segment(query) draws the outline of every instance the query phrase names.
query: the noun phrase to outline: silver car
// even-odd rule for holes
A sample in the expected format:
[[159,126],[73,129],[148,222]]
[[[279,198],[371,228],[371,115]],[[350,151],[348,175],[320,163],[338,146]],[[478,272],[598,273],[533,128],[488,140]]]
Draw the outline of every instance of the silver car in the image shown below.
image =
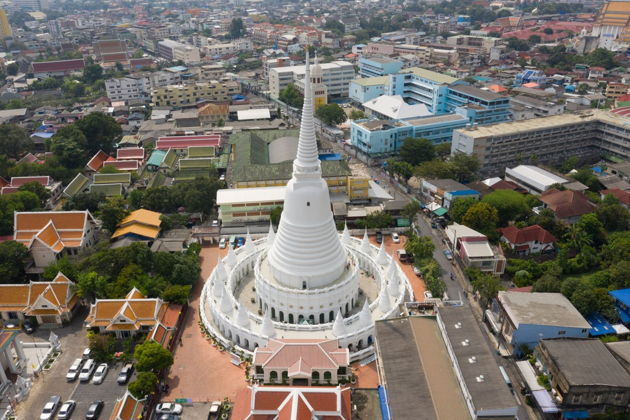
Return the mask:
[[57,418],[60,420],[65,420],[70,419],[71,416],[76,406],[76,402],[72,400],[67,400],[69,401],[64,402],[61,407],[58,413]]
[[69,369],[66,375],[66,380],[69,382],[76,380],[79,375],[83,363],[83,359],[75,359],[75,360]]
[[92,379],[92,383],[95,384],[102,384],[108,371],[108,365],[105,363],[101,363],[97,368],[93,375]]
[[61,400],[60,396],[52,396],[44,406],[39,418],[41,420],[52,420],[54,417],[56,411],[58,410],[60,401]]

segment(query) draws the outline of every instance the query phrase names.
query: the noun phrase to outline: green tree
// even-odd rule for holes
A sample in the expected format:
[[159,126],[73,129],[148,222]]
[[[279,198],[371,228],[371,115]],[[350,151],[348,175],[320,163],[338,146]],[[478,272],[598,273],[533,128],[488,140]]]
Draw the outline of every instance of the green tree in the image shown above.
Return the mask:
[[478,158],[474,155],[469,155],[458,152],[451,156],[449,163],[452,165],[454,176],[459,182],[469,182],[474,180],[476,172],[480,166]]
[[594,213],[589,213],[581,216],[576,224],[576,228],[580,231],[584,232],[588,237],[591,243],[596,247],[598,247],[604,243],[606,234],[602,223],[597,217]]
[[586,232],[582,230],[575,224],[568,227],[564,238],[568,246],[573,249],[577,251],[587,246],[592,244],[592,240]]
[[596,66],[603,67],[607,69],[611,69],[619,64],[614,61],[615,53],[603,48],[597,48],[590,53],[585,56],[585,61],[588,65],[592,66]]
[[507,226],[510,221],[519,221],[527,219],[531,214],[531,209],[527,201],[526,196],[518,192],[511,190],[497,190],[483,197],[481,201],[489,204],[497,209],[499,217],[499,226]]
[[171,353],[160,344],[154,341],[150,340],[142,343],[136,346],[134,352],[134,358],[136,361],[136,367],[139,372],[157,372],[170,367],[173,363],[173,357]]
[[408,204],[407,203],[401,212],[403,216],[411,221],[415,220],[416,215],[417,215],[421,208],[419,202],[415,200],[412,199]]
[[6,66],[6,74],[12,76],[18,75],[17,74],[19,70],[19,66],[15,63],[11,63]]
[[462,219],[462,224],[463,224],[484,234],[491,237],[496,235],[496,229],[499,218],[497,209],[488,203],[480,202],[473,205],[467,210]]
[[468,209],[474,205],[478,202],[475,198],[469,197],[467,198],[458,198],[453,201],[449,209],[449,216],[451,220],[458,223],[462,223],[462,220]]
[[399,152],[399,155],[402,160],[414,166],[415,166],[423,162],[430,161],[435,157],[435,150],[433,144],[429,139],[408,137],[404,139],[404,140]]
[[350,119],[353,120],[365,119],[366,117],[365,113],[363,111],[359,110],[353,109],[350,114]]
[[507,40],[508,44],[508,48],[518,51],[528,51],[530,48],[529,42],[515,38],[508,38]]
[[163,291],[161,296],[163,300],[170,303],[174,303],[182,305],[186,304],[190,295],[191,287],[190,285],[170,285]]
[[17,189],[20,191],[29,191],[37,195],[40,201],[40,206],[44,207],[43,206],[50,196],[50,194],[48,190],[38,182],[31,182],[24,184]]
[[100,334],[91,332],[93,333],[88,333],[88,337],[90,352],[90,358],[94,359],[98,363],[107,363],[112,361],[115,343],[115,339],[112,335],[106,334]]
[[361,220],[357,220],[356,225],[361,228],[376,229],[390,227],[394,224],[394,220],[391,215],[382,211],[381,211],[368,214],[365,219]]
[[424,276],[423,279],[427,288],[435,298],[442,298],[447,288],[444,282],[439,276],[437,277],[431,275],[427,276]]
[[454,178],[455,176],[453,166],[450,162],[446,162],[438,160],[431,160],[420,163],[415,169],[414,172],[414,176],[425,178]]
[[116,227],[121,220],[129,214],[125,207],[125,200],[121,197],[110,197],[99,206],[100,212],[100,218],[103,224],[103,228],[107,229],[110,233],[114,232]]
[[437,158],[443,159],[447,157],[451,154],[451,143],[440,143],[434,146],[435,154]]
[[589,89],[589,85],[585,84],[586,83],[582,83],[578,85],[577,92],[578,94],[583,95],[587,94]]
[[97,64],[89,64],[85,66],[83,73],[83,81],[88,84],[92,84],[103,77],[103,70],[101,66]]
[[285,89],[280,90],[279,95],[279,100],[287,104],[292,107],[296,108],[300,108],[303,106],[303,102],[304,98],[301,92],[296,88],[294,84],[290,83]]
[[[76,194],[70,198],[64,203],[63,208],[65,210],[88,210],[91,212],[95,212],[98,210],[100,203],[105,201],[106,197],[103,193],[95,192],[85,192]],[[135,190],[131,193],[138,191],[143,191],[141,190]]]
[[21,158],[23,154],[29,150],[32,145],[32,143],[26,132],[20,127],[14,124],[0,124],[0,154],[4,154],[10,158],[17,159]]
[[271,223],[276,226],[279,225],[280,220],[282,212],[282,207],[278,206],[276,206],[271,210],[270,217]]
[[69,168],[76,168],[83,167],[86,162],[87,158],[86,150],[88,141],[83,132],[75,125],[69,125],[58,130],[52,138],[51,150],[58,158],[61,164]]
[[482,308],[486,308],[498,294],[499,291],[503,289],[499,278],[489,274],[483,273],[477,270],[473,274],[469,273],[471,277],[471,284],[475,292],[479,293],[480,299],[480,304]]
[[42,275],[42,280],[52,282],[59,272],[61,272],[69,278],[74,279],[78,277],[78,271],[76,265],[69,260],[67,255],[64,256],[54,262],[46,267]]
[[533,45],[541,43],[541,39],[540,35],[532,34],[534,35],[530,35],[528,39],[528,43]]
[[546,35],[550,35],[554,33],[553,29],[548,27],[543,29],[543,33],[548,34]]
[[233,18],[228,29],[228,31],[230,39],[237,39],[242,37],[246,34],[246,30],[242,19],[240,18]]
[[402,177],[406,182],[413,174],[413,167],[409,162],[403,161],[389,160],[388,170],[393,174]]
[[158,380],[157,376],[151,372],[139,372],[135,380],[129,383],[128,388],[129,392],[137,399],[142,399],[155,391],[157,386]]
[[76,290],[78,296],[90,302],[94,302],[97,299],[104,299],[109,297],[108,291],[109,289],[109,284],[106,277],[100,275],[93,271],[81,273],[79,276],[76,283],[77,288]]
[[424,236],[419,236],[413,235],[408,237],[407,241],[405,245],[405,251],[413,256],[417,260],[419,261],[431,258],[435,249],[435,246],[432,241],[430,237]]
[[92,112],[75,123],[76,127],[82,131],[87,140],[87,152],[90,157],[101,149],[107,153],[112,151],[116,140],[122,134],[122,130],[119,124],[111,117],[100,112]]
[[630,212],[624,206],[620,204],[618,199],[612,195],[607,195],[601,204],[596,209],[595,213],[597,217],[602,223],[605,229],[610,232],[612,231],[627,230],[630,223]]
[[579,169],[579,170],[575,173],[570,176],[576,180],[587,186],[590,190],[595,192],[599,192],[601,188],[601,185],[596,175],[592,171],[592,170],[588,168]]
[[25,283],[25,273],[24,261],[29,253],[28,249],[22,244],[12,240],[0,242],[0,283],[12,284],[13,283]]
[[327,20],[323,28],[329,30],[338,36],[342,36],[345,32],[345,25],[344,25],[340,22],[336,20]]
[[340,124],[346,121],[347,117],[343,109],[339,105],[335,103],[325,104],[319,106],[314,114],[325,124],[330,125],[335,125]]

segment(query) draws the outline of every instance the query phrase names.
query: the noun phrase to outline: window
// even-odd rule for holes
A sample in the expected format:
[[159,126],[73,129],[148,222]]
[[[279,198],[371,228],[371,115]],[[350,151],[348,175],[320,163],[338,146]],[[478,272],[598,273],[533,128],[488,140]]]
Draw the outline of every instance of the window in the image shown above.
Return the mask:
[[572,403],[575,404],[579,404],[581,400],[581,395],[579,394],[574,394],[572,398]]
[[558,335],[565,335],[566,333],[566,331],[564,330],[560,330],[559,332],[558,330]]

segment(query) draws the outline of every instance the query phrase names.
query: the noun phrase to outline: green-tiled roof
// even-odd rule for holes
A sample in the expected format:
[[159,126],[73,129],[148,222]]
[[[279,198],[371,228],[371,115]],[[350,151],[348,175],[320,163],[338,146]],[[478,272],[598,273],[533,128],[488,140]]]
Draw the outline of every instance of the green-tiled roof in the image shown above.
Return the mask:
[[106,196],[111,196],[122,195],[123,186],[119,183],[114,184],[92,184],[90,187],[90,192],[102,193]]
[[131,173],[113,173],[111,174],[95,174],[93,179],[94,184],[113,184],[118,183],[128,185],[131,183]]
[[66,196],[71,197],[80,192],[86,188],[89,182],[89,178],[79,173],[75,177],[68,185],[63,192]]
[[[292,173],[292,162],[290,161],[273,164],[269,164],[268,155],[268,144],[272,141],[282,137],[299,135],[299,130],[265,130],[263,131],[252,131],[233,134],[229,141],[233,146],[234,162],[233,160],[232,179],[236,182],[262,181],[273,180],[290,180]],[[346,160],[340,161],[321,161],[322,175],[325,177],[348,176],[352,174]]]
[[177,156],[174,150],[173,149],[169,149],[162,162],[161,167],[169,168],[173,169],[174,165],[177,160]]
[[190,146],[188,149],[188,158],[214,157],[216,155],[214,146]]
[[161,150],[154,150],[151,155],[147,162],[147,165],[158,167],[161,165],[167,153],[167,151]]
[[166,180],[166,176],[160,172],[158,172],[154,174],[154,175],[149,181],[147,185],[148,188],[163,186],[164,185]]
[[193,168],[189,168],[187,169],[181,170],[176,173],[174,177],[175,182],[177,182],[193,180],[198,177],[210,177],[210,170],[206,168],[207,169]]
[[192,159],[179,159],[179,169],[196,168],[205,168],[209,169],[209,168],[213,167],[213,162],[214,158],[196,158]]
[[229,155],[223,154],[219,156],[215,162],[215,166],[219,169],[226,169],[229,161]]

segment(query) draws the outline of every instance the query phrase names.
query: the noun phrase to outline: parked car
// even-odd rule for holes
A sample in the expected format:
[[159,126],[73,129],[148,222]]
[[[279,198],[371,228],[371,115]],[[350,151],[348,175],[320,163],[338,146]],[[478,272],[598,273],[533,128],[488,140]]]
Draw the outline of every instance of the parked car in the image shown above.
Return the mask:
[[22,327],[25,333],[27,334],[31,334],[35,332],[35,324],[29,320],[28,319],[23,322]]
[[181,414],[183,410],[183,406],[179,404],[166,402],[167,403],[161,403],[156,406],[156,413],[161,414]]
[[181,420],[181,418],[179,415],[173,414],[161,414],[158,420]]
[[452,260],[453,260],[453,254],[451,250],[446,249],[442,251],[444,255],[449,261]]
[[133,373],[134,369],[134,367],[132,363],[128,363],[123,366],[123,367],[119,373],[119,374],[117,378],[117,383],[123,385],[127,383],[131,377]]
[[434,222],[432,222],[431,225],[432,228],[435,229],[437,228],[437,224]]
[[227,244],[227,239],[225,237],[221,237],[220,241],[219,242],[219,248],[222,249],[226,248]]
[[376,233],[376,241],[379,245],[380,244],[383,242],[383,236],[382,232],[378,231]]
[[212,221],[212,226],[214,227],[218,227],[219,225],[219,220],[216,219]]
[[88,360],[90,357],[91,351],[89,347],[87,348],[85,348],[82,354],[82,358],[85,360]]
[[99,418],[100,414],[102,411],[104,406],[104,402],[99,400],[100,401],[95,401],[90,404],[88,410],[86,414],[86,419],[91,420],[95,420]]
[[92,383],[95,384],[102,384],[108,371],[108,366],[106,363],[103,363],[99,364],[95,371],[92,379]]
[[431,292],[429,291],[425,291],[424,294],[424,298],[427,299],[432,299],[433,297]]
[[53,419],[55,414],[58,409],[61,398],[60,396],[51,396],[45,405],[39,418],[41,420],[49,420]]
[[392,242],[395,243],[400,243],[400,238],[398,233],[394,232],[391,234]]
[[221,407],[221,401],[213,401],[208,414],[208,420],[212,420],[217,419],[220,413]]
[[76,407],[76,402],[72,400],[68,400],[62,404],[57,416],[58,420],[65,420],[70,419],[71,416],[73,412]]
[[413,270],[415,275],[419,277],[421,276],[421,271],[415,266],[413,266]]
[[244,246],[245,242],[245,238],[243,237],[238,237],[236,243],[236,248],[240,248],[240,247]]
[[4,328],[7,329],[20,329],[19,320],[8,320],[4,322]]
[[79,380],[82,382],[88,382],[94,371],[96,367],[96,363],[94,359],[88,359],[83,366],[79,375]]
[[66,380],[69,382],[76,380],[81,370],[81,367],[83,363],[83,359],[79,358],[75,359],[68,371],[66,375]]
[[219,178],[220,181],[225,181],[225,174],[221,174]]

